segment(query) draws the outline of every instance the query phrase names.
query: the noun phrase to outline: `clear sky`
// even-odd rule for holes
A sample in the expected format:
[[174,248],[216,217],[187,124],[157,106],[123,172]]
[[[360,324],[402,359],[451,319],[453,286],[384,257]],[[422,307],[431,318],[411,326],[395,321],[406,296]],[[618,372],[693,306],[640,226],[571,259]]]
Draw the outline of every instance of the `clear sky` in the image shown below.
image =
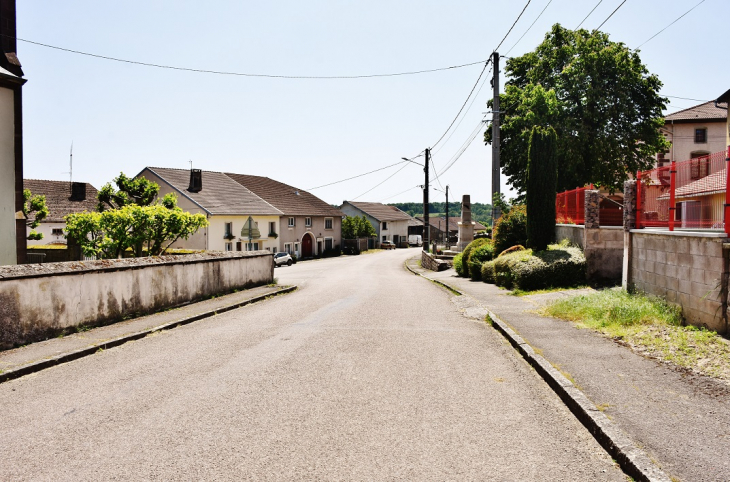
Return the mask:
[[[434,144],[451,123],[483,68],[479,65],[419,75],[339,80],[289,79],[206,74],[140,66],[81,56],[19,41],[18,52],[28,82],[24,88],[24,145],[26,178],[68,180],[69,145],[74,144],[74,180],[89,182],[99,188],[122,171],[133,176],[145,167],[196,168],[267,176],[305,190],[393,164]],[[527,0],[453,1],[252,1],[128,0],[121,2],[90,0],[18,0],[18,38],[133,61],[220,71],[299,76],[349,76],[431,69],[486,60],[522,10]],[[640,49],[642,61],[664,82],[663,95],[711,100],[730,88],[726,24],[730,16],[729,0],[707,0]],[[396,202],[421,201],[422,168],[408,163],[311,192],[334,205],[346,200]],[[499,51],[512,57],[534,49],[555,22],[574,29],[599,2],[595,0],[533,0]],[[628,0],[600,29],[634,49],[701,0]],[[469,193],[475,202],[490,202],[491,150],[478,134],[461,158],[431,186],[450,186],[452,200]],[[434,151],[435,170],[442,171],[485,116],[491,89],[487,80],[454,131]],[[623,0],[603,0],[581,27],[597,28]],[[699,103],[689,100],[671,99],[670,112]],[[431,190],[431,200],[443,200],[443,193]],[[544,8],[544,13],[513,48]]]

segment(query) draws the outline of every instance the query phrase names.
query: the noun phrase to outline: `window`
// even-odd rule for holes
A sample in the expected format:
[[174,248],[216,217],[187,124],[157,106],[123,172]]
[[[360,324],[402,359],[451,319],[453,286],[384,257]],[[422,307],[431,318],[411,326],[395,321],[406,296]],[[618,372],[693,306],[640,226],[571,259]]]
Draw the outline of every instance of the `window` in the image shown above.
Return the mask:
[[333,218],[325,218],[325,229],[333,229]]
[[63,234],[63,229],[61,228],[52,228],[52,235],[57,236],[62,236]]
[[695,143],[707,143],[707,129],[705,128],[696,128],[695,131]]
[[305,217],[305,226],[307,227],[311,227],[312,225],[311,217]]
[[691,153],[690,167],[690,171],[691,179],[695,180],[703,178],[709,175],[710,165],[710,160],[707,152],[703,151],[697,151]]
[[232,243],[225,243],[225,251],[231,251],[233,250],[233,246]]
[[242,249],[242,243],[243,242],[239,241],[237,242],[236,243],[236,251],[241,251]]
[[291,254],[292,252],[292,247],[291,243],[285,243],[284,246],[284,251],[287,253]]
[[299,253],[299,243],[294,243],[294,251],[295,253]]
[[384,242],[387,241],[387,236],[383,235],[382,237],[382,241]]
[[293,217],[289,217],[288,220],[288,227],[294,227],[295,225],[295,218]]
[[252,242],[250,243],[246,243],[246,251],[254,251],[259,250],[259,243],[257,242]]
[[276,223],[274,222],[269,222],[269,236],[275,235],[276,233]]
[[232,222],[226,222],[224,225],[224,238],[227,239],[233,239],[234,237],[233,233]]
[[387,222],[382,222],[382,230],[386,230],[388,229],[387,224]]

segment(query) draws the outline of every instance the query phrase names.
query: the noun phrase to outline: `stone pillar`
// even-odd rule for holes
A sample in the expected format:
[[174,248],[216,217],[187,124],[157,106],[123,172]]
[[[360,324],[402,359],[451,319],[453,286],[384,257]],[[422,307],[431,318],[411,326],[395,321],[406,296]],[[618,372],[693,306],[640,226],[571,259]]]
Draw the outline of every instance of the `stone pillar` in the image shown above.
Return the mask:
[[600,227],[599,216],[599,208],[600,198],[598,190],[585,190],[585,229],[597,229]]
[[624,199],[623,216],[624,238],[623,268],[622,271],[622,287],[627,290],[631,288],[632,283],[631,274],[632,242],[630,231],[636,227],[636,196],[637,184],[635,180],[630,180],[624,182]]
[[470,195],[463,195],[462,201],[461,220],[458,224],[458,238],[457,249],[462,252],[466,246],[474,240],[474,228],[475,224],[471,218],[471,210]]

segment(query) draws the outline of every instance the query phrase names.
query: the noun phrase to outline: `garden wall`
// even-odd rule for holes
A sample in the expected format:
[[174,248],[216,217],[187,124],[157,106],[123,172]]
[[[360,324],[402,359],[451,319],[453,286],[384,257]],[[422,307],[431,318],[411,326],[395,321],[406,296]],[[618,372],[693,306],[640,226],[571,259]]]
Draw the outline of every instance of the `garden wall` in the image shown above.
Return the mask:
[[449,268],[450,266],[449,262],[443,259],[440,259],[435,256],[430,254],[425,251],[422,251],[422,255],[421,264],[423,268],[428,269],[434,271],[443,271]]
[[718,233],[654,231],[644,229],[630,231],[630,261],[627,265],[629,270],[627,281],[629,285],[647,293],[663,297],[668,301],[681,305],[686,322],[696,326],[702,326],[723,333],[728,333],[727,321],[724,313],[727,309],[727,293],[723,293],[723,277],[728,271],[728,256],[722,245],[729,240],[724,233]]
[[567,239],[572,244],[583,248],[586,259],[586,271],[588,280],[620,280],[622,275],[623,246],[624,247],[623,231],[621,227],[600,227],[593,229],[587,229],[580,225],[557,224],[555,232],[557,242]]
[[41,340],[80,325],[97,325],[111,323],[129,317],[182,305],[214,295],[273,282],[273,270],[272,253],[264,251],[233,253],[212,252],[183,256],[167,256],[127,259],[6,266],[0,267],[0,349]]
[[564,224],[556,224],[555,235],[556,243],[566,239],[572,244],[580,247],[584,249],[584,225]]

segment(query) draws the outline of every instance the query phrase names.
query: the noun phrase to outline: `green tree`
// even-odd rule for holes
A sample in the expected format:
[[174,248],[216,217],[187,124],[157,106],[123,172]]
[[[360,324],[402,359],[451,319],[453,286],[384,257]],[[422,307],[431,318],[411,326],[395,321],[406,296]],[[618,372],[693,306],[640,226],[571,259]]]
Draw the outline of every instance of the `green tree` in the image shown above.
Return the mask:
[[41,240],[44,234],[34,231],[40,225],[41,221],[47,217],[49,212],[46,202],[45,195],[33,195],[29,189],[23,189],[23,199],[24,199],[22,211],[25,217],[27,226],[31,228],[31,230],[27,237],[28,240]]
[[364,214],[359,219],[357,233],[357,237],[372,237],[376,236],[376,232],[374,227],[368,220]]
[[[556,130],[557,138],[558,174],[557,191],[593,183],[612,191],[619,190],[629,174],[652,166],[655,153],[668,149],[668,142],[660,132],[663,122],[662,112],[668,100],[658,95],[662,84],[656,75],[650,74],[637,53],[620,43],[610,41],[604,32],[583,30],[571,31],[556,24],[535,51],[507,61],[505,70],[508,78],[504,94],[500,95],[501,124],[501,164],[510,184],[522,194],[526,192],[529,138],[533,125],[550,125]],[[555,93],[556,113],[549,124],[542,124],[529,101],[537,85]],[[492,141],[490,128],[484,133],[487,144]]]
[[355,239],[357,231],[357,217],[347,216],[342,220],[341,230],[343,239]]
[[375,230],[371,224],[364,215],[360,216],[347,216],[342,222],[342,235],[343,239],[351,239],[376,236]]
[[557,137],[553,127],[534,126],[531,131],[528,155],[528,171],[526,197],[526,221],[527,247],[540,251],[546,250],[549,243],[553,241],[555,230],[555,204],[556,198],[557,164],[556,150]]
[[116,188],[109,182],[99,191],[97,196],[98,202],[97,210],[101,212],[107,209],[117,209],[127,205],[134,204],[142,206],[147,206],[152,204],[156,199],[160,189],[159,185],[144,178],[130,178],[121,172],[119,176],[113,180]]

